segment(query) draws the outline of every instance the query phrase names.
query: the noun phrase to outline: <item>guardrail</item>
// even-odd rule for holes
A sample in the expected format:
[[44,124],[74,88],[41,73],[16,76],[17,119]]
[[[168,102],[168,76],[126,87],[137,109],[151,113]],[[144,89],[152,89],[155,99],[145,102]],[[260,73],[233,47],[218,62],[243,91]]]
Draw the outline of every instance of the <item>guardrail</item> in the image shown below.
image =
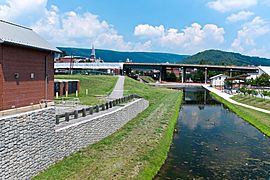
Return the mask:
[[89,115],[100,112],[100,111],[104,111],[119,105],[130,101],[133,99],[137,98],[141,98],[140,96],[133,94],[131,94],[133,95],[125,96],[122,98],[116,99],[105,103],[100,105],[92,106],[78,110],[73,111],[71,112],[67,112],[63,114],[56,115],[56,124],[58,124],[60,123],[60,119],[64,118],[65,123],[66,122],[69,122],[71,118],[72,115],[73,117],[73,119],[77,119],[80,117],[85,117]]

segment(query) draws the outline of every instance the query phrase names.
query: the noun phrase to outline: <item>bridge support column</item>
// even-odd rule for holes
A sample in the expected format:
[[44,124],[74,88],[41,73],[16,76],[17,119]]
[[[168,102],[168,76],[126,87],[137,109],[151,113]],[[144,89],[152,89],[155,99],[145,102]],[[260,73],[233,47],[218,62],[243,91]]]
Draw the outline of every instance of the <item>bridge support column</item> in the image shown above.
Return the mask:
[[162,67],[160,71],[160,82],[166,80],[166,75],[167,77],[166,71],[166,67]]
[[131,70],[132,72],[131,68],[125,68],[124,71],[125,72],[122,74],[127,75],[131,74]]
[[232,69],[230,69],[229,76],[232,77]]
[[206,91],[205,89],[204,94],[204,104],[206,105],[207,96]]
[[207,68],[205,68],[205,84],[207,84],[207,76],[208,72]]
[[182,67],[181,68],[181,82],[184,83],[185,81],[186,68]]

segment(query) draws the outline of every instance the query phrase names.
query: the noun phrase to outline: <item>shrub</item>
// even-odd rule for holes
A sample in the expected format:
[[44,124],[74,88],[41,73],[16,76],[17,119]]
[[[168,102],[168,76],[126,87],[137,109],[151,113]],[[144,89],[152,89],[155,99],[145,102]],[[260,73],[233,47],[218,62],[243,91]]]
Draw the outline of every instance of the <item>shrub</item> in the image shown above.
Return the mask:
[[259,93],[255,90],[251,90],[251,94],[254,96],[257,96],[258,94]]
[[247,92],[247,88],[246,87],[242,87],[239,89],[241,90],[239,91],[245,95]]
[[270,93],[268,91],[264,90],[262,93],[264,97],[264,100],[267,95],[268,97]]
[[247,94],[250,96],[252,94],[252,90],[251,89],[247,89]]

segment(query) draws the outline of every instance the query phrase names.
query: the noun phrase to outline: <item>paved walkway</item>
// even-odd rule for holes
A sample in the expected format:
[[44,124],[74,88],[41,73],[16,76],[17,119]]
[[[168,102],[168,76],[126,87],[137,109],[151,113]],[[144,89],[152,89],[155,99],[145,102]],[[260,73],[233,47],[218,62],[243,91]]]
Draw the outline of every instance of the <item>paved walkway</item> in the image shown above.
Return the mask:
[[208,85],[203,85],[203,87],[211,92],[212,92],[228,101],[229,102],[233,104],[238,105],[251,109],[265,113],[270,114],[270,111],[268,110],[263,109],[248,105],[241,103],[238,102],[230,98],[233,96],[226,93],[220,91],[216,89],[211,87]]
[[115,86],[113,91],[112,92],[108,97],[107,99],[110,100],[121,98],[123,97],[124,91],[124,86],[125,76],[119,76],[118,80]]

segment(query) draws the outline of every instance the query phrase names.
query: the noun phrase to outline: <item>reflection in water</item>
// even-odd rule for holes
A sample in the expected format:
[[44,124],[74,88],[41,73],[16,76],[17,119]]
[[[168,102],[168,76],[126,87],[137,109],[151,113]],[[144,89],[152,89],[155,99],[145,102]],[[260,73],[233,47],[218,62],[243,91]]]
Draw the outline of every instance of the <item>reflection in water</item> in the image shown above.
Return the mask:
[[202,90],[186,89],[184,95],[185,103],[181,110],[177,126],[178,132],[174,137],[172,146],[165,164],[155,179],[191,179],[195,178],[206,179],[268,179],[270,176],[270,139],[266,137],[255,128],[234,114],[212,99],[206,91]]

